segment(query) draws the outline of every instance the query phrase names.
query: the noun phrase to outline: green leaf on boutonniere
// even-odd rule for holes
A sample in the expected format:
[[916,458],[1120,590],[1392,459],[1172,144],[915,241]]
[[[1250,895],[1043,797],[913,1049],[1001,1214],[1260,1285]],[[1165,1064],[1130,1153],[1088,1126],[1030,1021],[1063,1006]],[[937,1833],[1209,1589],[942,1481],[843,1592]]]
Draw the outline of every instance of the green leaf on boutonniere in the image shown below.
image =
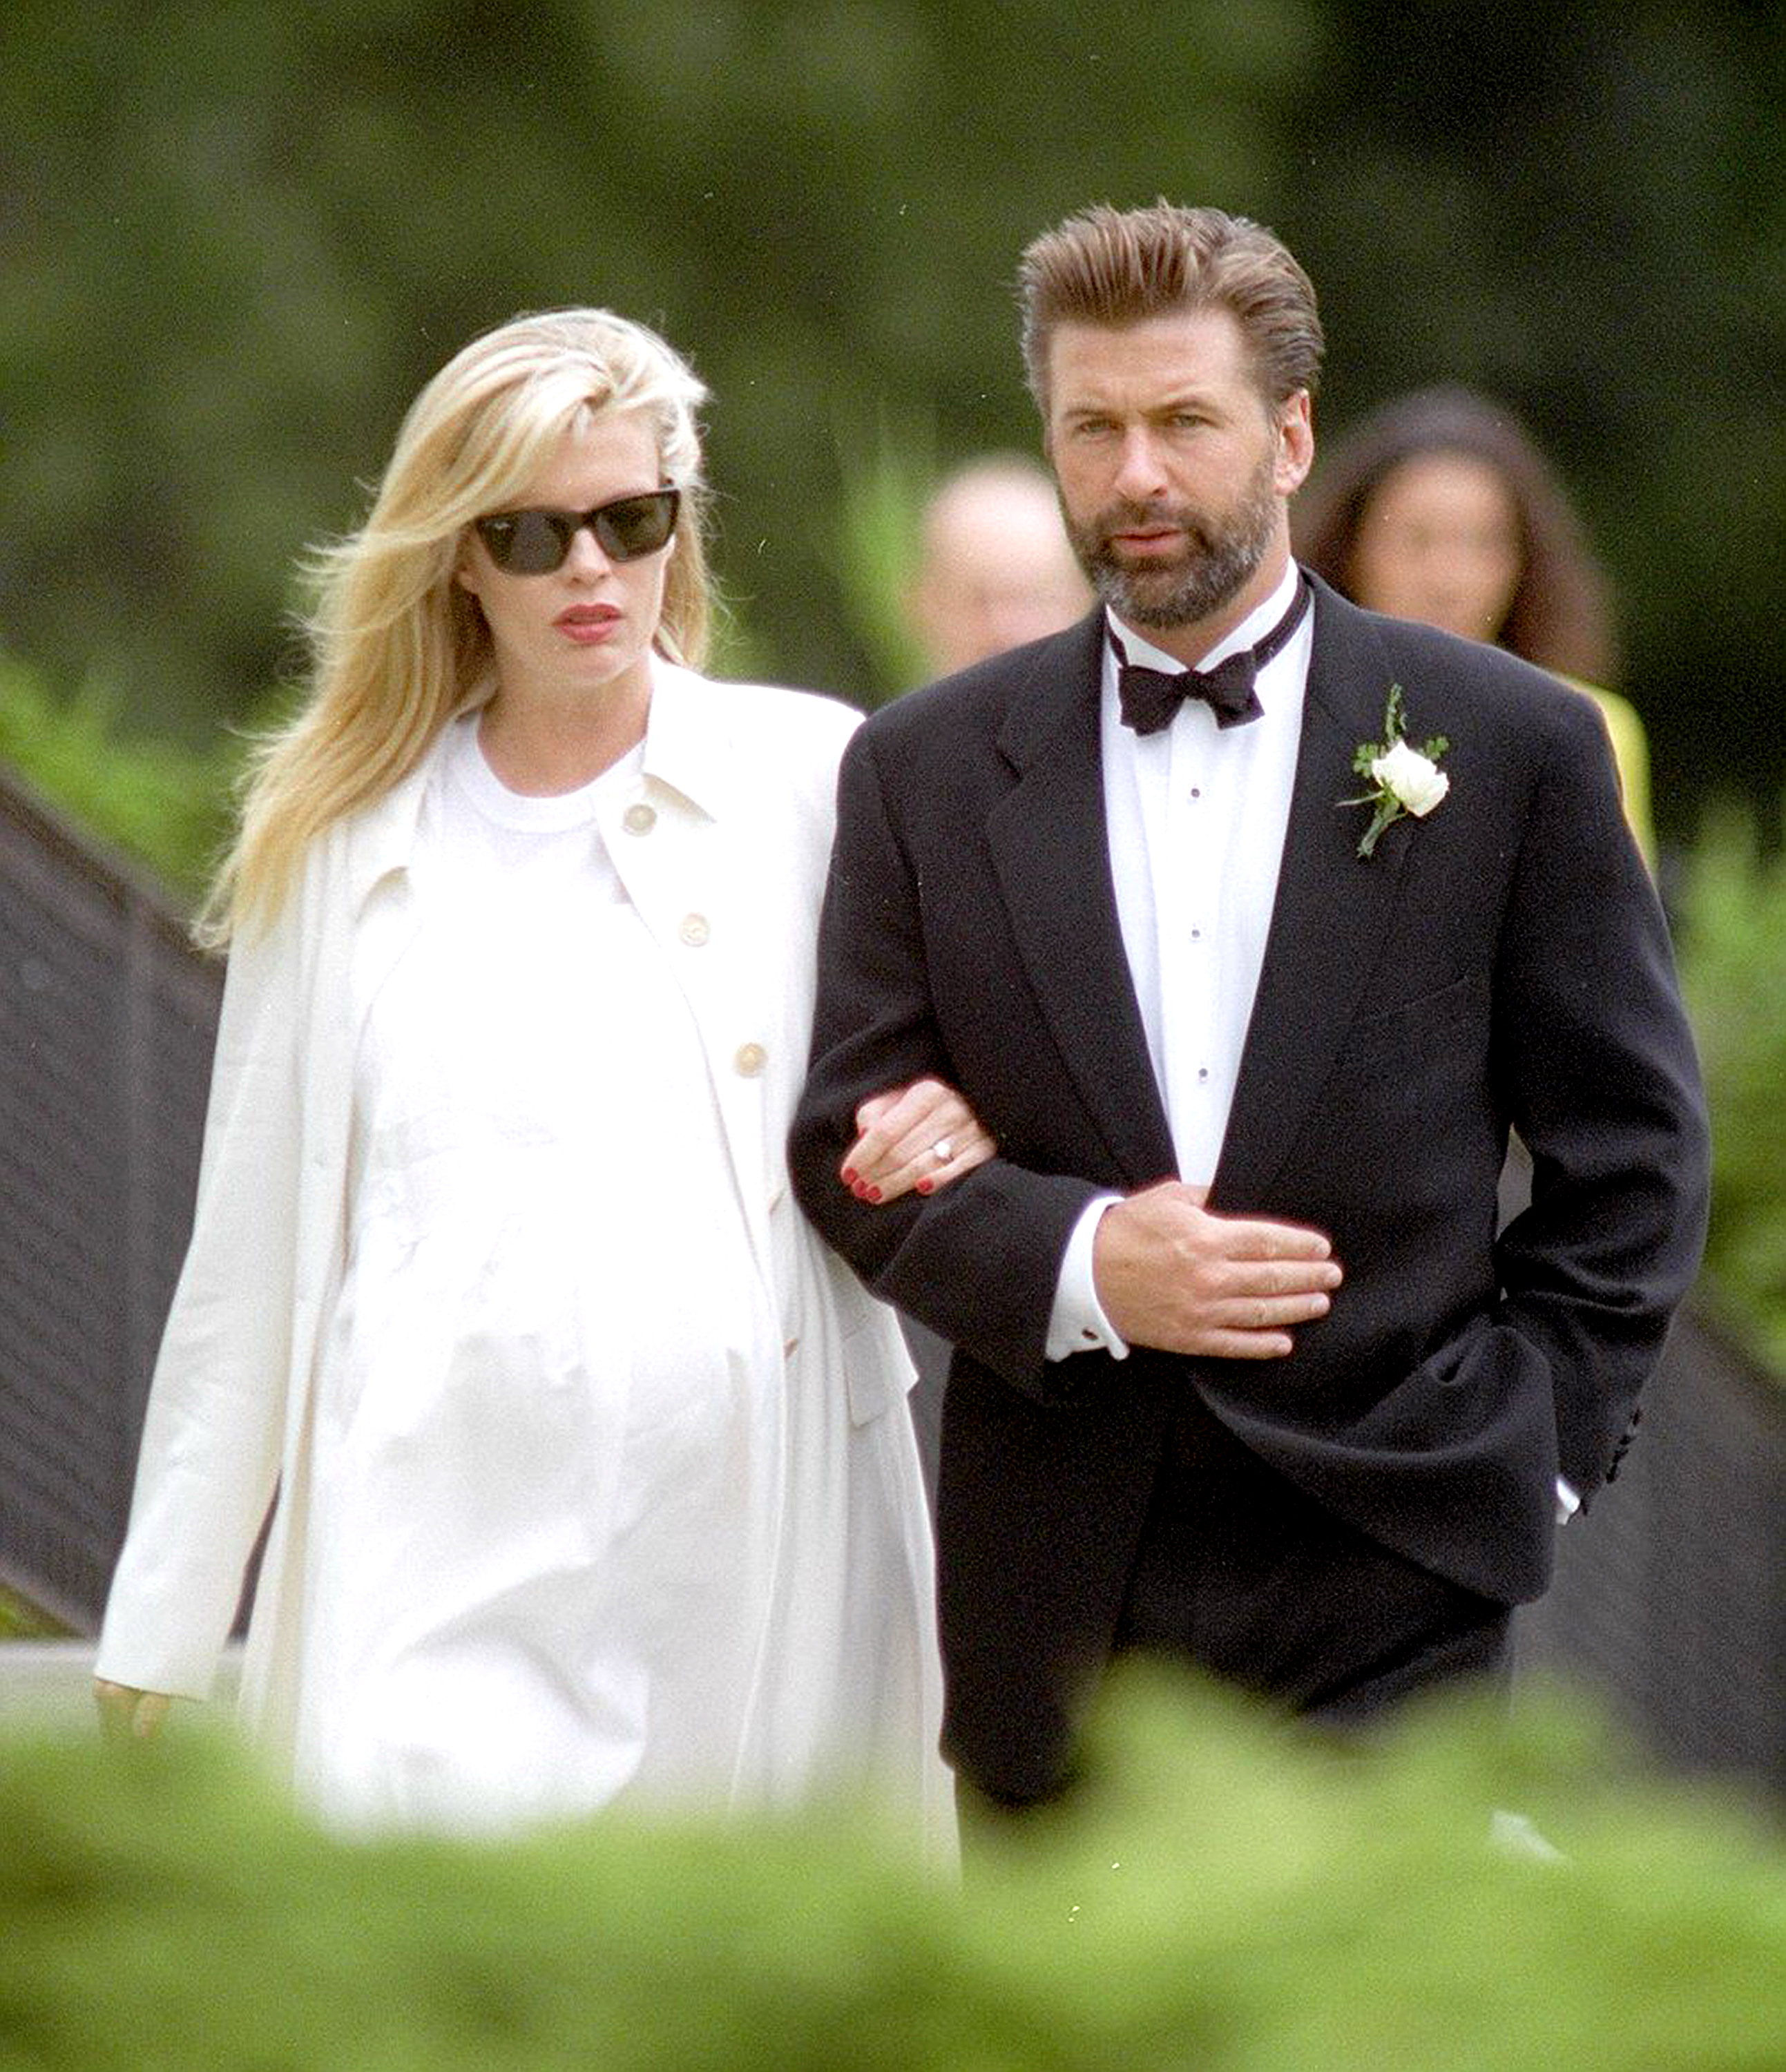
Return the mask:
[[1353,767],[1357,773],[1371,779],[1371,788],[1359,796],[1339,801],[1342,808],[1367,804],[1373,808],[1373,818],[1358,845],[1357,855],[1368,860],[1385,829],[1405,814],[1421,819],[1435,809],[1449,791],[1449,779],[1437,767],[1450,742],[1443,734],[1430,738],[1421,750],[1412,749],[1405,738],[1406,717],[1403,697],[1399,684],[1391,684],[1386,702],[1383,742],[1362,744],[1355,751]]

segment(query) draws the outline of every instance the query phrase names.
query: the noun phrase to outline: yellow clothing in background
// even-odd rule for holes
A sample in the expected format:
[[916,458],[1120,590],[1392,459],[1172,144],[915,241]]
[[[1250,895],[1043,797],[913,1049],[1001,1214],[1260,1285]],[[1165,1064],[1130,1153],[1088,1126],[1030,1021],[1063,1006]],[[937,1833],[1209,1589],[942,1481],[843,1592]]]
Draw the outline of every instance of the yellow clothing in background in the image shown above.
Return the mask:
[[1635,708],[1619,694],[1570,679],[1575,687],[1587,694],[1600,709],[1608,734],[1620,783],[1625,816],[1641,853],[1653,874],[1656,864],[1656,843],[1651,817],[1648,749],[1643,723]]

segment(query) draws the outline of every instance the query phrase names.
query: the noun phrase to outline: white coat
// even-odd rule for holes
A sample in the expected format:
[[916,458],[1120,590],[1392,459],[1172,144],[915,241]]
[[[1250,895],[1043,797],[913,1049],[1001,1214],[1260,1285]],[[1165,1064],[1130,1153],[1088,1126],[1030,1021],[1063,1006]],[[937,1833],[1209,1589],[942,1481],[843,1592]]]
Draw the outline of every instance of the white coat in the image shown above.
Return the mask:
[[[804,1072],[814,988],[813,945],[832,830],[835,767],[857,716],[827,699],[766,687],[717,684],[656,659],[642,779],[604,809],[602,833],[627,892],[683,987],[696,1022],[753,1252],[782,1317],[790,1416],[779,1540],[790,1551],[756,1696],[766,1798],[798,1790],[802,1746],[822,1740],[827,1664],[851,1605],[897,1599],[893,1630],[910,1655],[893,1680],[914,1694],[910,1717],[885,1723],[905,1788],[933,1838],[946,1828],[947,1777],[934,1753],[940,1709],[928,1524],[903,1396],[911,1374],[892,1314],[868,1297],[800,1217],[786,1186],[784,1139]],[[271,929],[236,943],[226,980],[193,1233],[153,1379],[129,1531],[112,1587],[96,1667],[102,1679],[198,1699],[209,1695],[255,1536],[279,1490],[248,1631],[240,1704],[249,1728],[277,1755],[290,1754],[306,1564],[307,1490],[315,1361],[343,1275],[356,1001],[370,999],[416,926],[408,871],[429,766],[326,832],[312,846],[295,889]],[[902,1571],[854,1577],[842,1449],[866,1445],[880,1458],[872,1481],[897,1514]]]

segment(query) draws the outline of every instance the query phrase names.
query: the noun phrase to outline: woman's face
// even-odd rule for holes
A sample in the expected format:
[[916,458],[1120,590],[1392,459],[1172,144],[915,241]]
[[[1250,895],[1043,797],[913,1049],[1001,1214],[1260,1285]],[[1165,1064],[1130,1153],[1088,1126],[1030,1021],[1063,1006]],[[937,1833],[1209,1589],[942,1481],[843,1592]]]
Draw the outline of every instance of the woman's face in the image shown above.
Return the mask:
[[1368,609],[1431,624],[1472,639],[1492,642],[1500,633],[1522,571],[1522,549],[1517,506],[1499,472],[1486,461],[1460,453],[1436,452],[1410,458],[1390,470],[1367,500],[1353,545],[1348,575],[1353,597]]
[[[490,631],[500,691],[507,697],[585,697],[590,694],[649,696],[649,652],[661,618],[667,572],[674,541],[656,552],[629,561],[612,560],[586,525],[575,531],[565,561],[554,571],[529,574],[507,574],[497,566],[475,529],[468,529],[454,579],[480,603]],[[578,513],[663,486],[653,428],[644,415],[634,412],[604,417],[567,436],[554,457],[519,493],[505,501],[505,510],[544,508]]]

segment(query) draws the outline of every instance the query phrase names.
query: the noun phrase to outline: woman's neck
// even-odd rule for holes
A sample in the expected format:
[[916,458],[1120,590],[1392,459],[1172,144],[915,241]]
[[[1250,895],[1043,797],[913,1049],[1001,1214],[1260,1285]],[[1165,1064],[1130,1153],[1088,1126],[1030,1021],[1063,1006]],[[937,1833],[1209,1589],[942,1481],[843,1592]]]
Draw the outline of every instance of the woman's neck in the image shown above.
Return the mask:
[[501,686],[478,716],[478,742],[493,772],[509,790],[524,796],[552,796],[580,788],[617,763],[645,737],[650,695],[648,681],[637,689],[612,685],[598,698],[562,699],[515,693]]

